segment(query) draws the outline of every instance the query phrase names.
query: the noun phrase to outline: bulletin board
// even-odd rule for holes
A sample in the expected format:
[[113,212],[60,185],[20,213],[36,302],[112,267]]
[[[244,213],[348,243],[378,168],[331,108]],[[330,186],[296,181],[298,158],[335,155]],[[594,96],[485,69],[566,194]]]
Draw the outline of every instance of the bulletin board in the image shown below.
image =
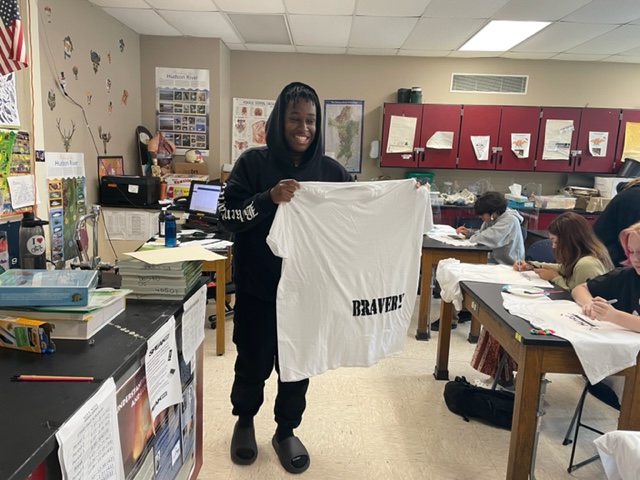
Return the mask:
[[29,141],[29,133],[24,131],[0,130],[0,193],[2,200],[0,208],[0,217],[5,217],[22,213],[26,211],[31,211],[35,202],[35,196],[34,181],[32,173],[32,162]]

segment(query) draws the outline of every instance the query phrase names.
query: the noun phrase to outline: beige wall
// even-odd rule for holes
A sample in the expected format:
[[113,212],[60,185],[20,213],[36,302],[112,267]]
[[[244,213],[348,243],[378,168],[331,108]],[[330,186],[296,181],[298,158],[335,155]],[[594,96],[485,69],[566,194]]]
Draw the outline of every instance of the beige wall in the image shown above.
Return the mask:
[[231,106],[229,94],[229,73],[230,53],[224,43],[217,39],[146,36],[140,36],[141,60],[142,108],[142,122],[151,132],[155,132],[155,67],[164,67],[203,69],[210,70],[210,132],[209,136],[210,156],[204,160],[209,167],[210,177],[217,178],[221,163],[229,162],[230,152],[230,118]]
[[[84,152],[88,204],[98,202],[97,175],[97,155],[104,155],[104,145],[98,134],[98,128],[102,126],[102,132],[112,134],[107,146],[107,155],[124,155],[126,174],[139,174],[136,145],[133,141],[136,127],[141,121],[139,36],[131,30],[85,0],[42,0],[37,2],[40,19],[38,23],[41,91],[34,100],[42,105],[42,121],[44,132],[44,150],[51,152],[64,152],[64,147],[55,119],[61,119],[61,128],[70,131],[72,120],[76,126],[71,142],[70,152]],[[70,35],[73,45],[73,50],[70,58],[64,58],[63,39]],[[93,70],[90,53],[93,49],[102,58],[97,73]],[[57,84],[60,72],[65,72],[67,99]],[[48,106],[49,91],[55,94],[56,104],[53,110]],[[126,106],[121,102],[123,90],[129,91]],[[70,98],[82,106],[86,114],[88,126],[85,122],[81,108],[74,104]],[[125,47],[122,53],[119,48],[119,39],[124,39]],[[72,71],[74,64],[79,71],[77,81]],[[43,9],[48,5],[52,12],[49,17]],[[107,80],[111,80],[111,89],[107,92]],[[91,96],[91,104],[87,101],[88,91]],[[110,101],[112,105],[111,114],[108,108]],[[38,171],[39,176],[44,176],[44,171]],[[111,62],[107,59],[110,51]],[[92,131],[95,144],[91,137]]]
[[[363,171],[359,178],[366,180],[383,175],[399,178],[405,175],[405,169],[378,168],[379,160],[368,158],[370,141],[381,139],[382,103],[395,101],[397,88],[417,86],[423,87],[423,103],[534,105],[609,107],[640,108],[640,97],[637,93],[640,82],[640,65],[605,63],[508,60],[504,59],[465,59],[294,54],[233,51],[231,55],[231,97],[274,98],[285,84],[295,80],[307,83],[314,87],[322,99],[359,99],[365,101],[364,146]],[[529,74],[529,88],[526,95],[466,94],[449,92],[451,77],[453,73]],[[495,188],[502,190],[515,181],[521,183],[534,182],[543,184],[543,194],[553,193],[563,185],[563,175],[554,173],[483,172],[474,171],[435,170],[437,183],[446,180],[457,181],[461,187],[483,178],[489,179]]]

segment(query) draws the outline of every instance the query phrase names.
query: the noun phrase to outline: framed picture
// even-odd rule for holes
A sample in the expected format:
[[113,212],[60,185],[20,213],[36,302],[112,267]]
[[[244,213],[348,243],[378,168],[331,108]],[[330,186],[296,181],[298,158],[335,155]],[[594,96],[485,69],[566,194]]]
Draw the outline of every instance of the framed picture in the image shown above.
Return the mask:
[[119,156],[98,156],[98,180],[100,181],[103,176],[118,175],[124,175],[124,164],[123,157]]

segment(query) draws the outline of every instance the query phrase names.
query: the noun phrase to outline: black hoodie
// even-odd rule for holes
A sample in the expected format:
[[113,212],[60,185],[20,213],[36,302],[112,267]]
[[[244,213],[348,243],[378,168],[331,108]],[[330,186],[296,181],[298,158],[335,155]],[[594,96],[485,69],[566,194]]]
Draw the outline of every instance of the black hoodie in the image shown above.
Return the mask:
[[278,97],[266,125],[266,147],[253,148],[246,151],[237,159],[231,173],[223,186],[218,205],[219,222],[225,230],[234,233],[234,269],[233,278],[237,291],[253,295],[264,300],[275,301],[277,285],[280,277],[281,259],[272,253],[266,241],[277,207],[270,197],[270,189],[283,179],[294,179],[300,181],[351,181],[350,175],[342,165],[321,153],[322,133],[321,105],[316,99],[316,132],[313,140],[303,155],[303,159],[298,166],[294,165],[289,148],[284,137],[284,118],[286,106],[285,93],[295,86],[304,86],[313,91],[311,87],[301,83],[295,82],[286,86]]

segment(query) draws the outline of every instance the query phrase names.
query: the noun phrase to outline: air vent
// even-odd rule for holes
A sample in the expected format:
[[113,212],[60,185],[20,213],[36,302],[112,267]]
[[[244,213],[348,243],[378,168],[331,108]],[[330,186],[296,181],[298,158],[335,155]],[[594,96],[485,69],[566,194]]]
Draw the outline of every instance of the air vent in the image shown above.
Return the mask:
[[452,74],[451,92],[495,93],[502,94],[527,94],[528,76],[508,75],[467,74],[456,74]]

